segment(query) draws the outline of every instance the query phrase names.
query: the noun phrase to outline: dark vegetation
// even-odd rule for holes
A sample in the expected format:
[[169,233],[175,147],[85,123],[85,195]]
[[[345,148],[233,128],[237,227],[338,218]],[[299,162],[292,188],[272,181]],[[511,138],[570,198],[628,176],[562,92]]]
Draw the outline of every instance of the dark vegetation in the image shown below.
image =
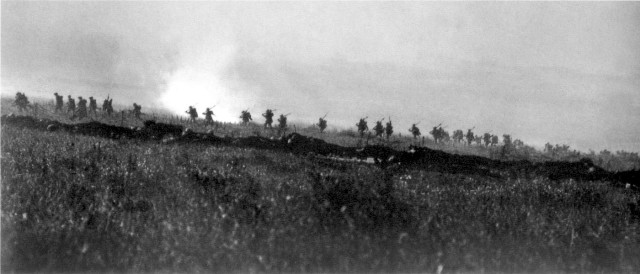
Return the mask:
[[476,156],[451,154],[423,147],[410,147],[408,151],[398,151],[386,146],[376,145],[368,145],[361,148],[345,147],[329,143],[323,140],[292,133],[276,140],[258,136],[240,137],[218,137],[211,133],[198,133],[184,130],[182,126],[155,122],[151,120],[145,121],[143,127],[126,128],[101,123],[94,121],[86,123],[66,124],[46,119],[38,119],[28,116],[2,115],[2,123],[8,125],[52,131],[65,131],[77,134],[89,135],[115,139],[134,139],[142,141],[163,140],[167,143],[193,143],[276,150],[301,154],[311,153],[332,157],[371,159],[383,169],[392,168],[420,168],[447,173],[457,173],[495,177],[521,177],[530,178],[538,176],[544,176],[554,180],[563,179],[606,180],[629,185],[635,188],[640,187],[640,171],[610,172],[598,167],[588,157],[576,162],[550,161],[537,163],[525,160],[513,161],[502,161]]
[[[293,133],[280,140],[257,136],[222,136],[188,130],[175,137],[178,129],[168,125],[138,125],[133,128],[106,125],[96,122],[72,124],[17,117],[3,117],[1,145],[2,213],[2,271],[49,272],[418,272],[566,272],[616,272],[637,273],[640,269],[640,193],[633,187],[636,171],[616,172],[600,168],[591,161],[502,161],[485,157],[457,155],[425,148],[395,149],[373,145],[361,148],[347,147]],[[349,160],[353,158],[377,158],[377,165]]]

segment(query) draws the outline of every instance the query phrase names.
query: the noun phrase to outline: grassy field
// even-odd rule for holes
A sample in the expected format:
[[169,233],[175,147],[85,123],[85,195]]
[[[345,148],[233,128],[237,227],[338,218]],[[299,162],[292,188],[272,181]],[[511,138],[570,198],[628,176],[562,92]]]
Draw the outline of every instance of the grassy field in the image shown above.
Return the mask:
[[[640,271],[640,193],[612,186],[606,182],[552,181],[544,178],[503,180],[432,172],[425,170],[382,170],[374,165],[331,161],[310,156],[297,156],[282,152],[195,145],[170,145],[132,140],[112,140],[55,132],[44,132],[3,126],[1,140],[2,220],[2,272],[403,272],[617,272],[636,273]],[[347,144],[357,139],[344,132],[330,132],[323,136],[334,142]],[[252,129],[229,125],[219,129],[221,134],[257,134]]]

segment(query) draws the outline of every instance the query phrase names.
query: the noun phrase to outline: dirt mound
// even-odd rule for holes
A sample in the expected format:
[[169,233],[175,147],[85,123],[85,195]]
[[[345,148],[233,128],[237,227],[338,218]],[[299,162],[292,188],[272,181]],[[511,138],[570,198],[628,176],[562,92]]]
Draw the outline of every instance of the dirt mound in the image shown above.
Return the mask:
[[288,151],[298,154],[314,153],[318,155],[363,159],[373,158],[374,162],[382,168],[393,167],[426,169],[446,173],[456,173],[494,177],[528,177],[543,176],[554,180],[565,179],[588,180],[606,180],[627,183],[636,188],[640,188],[640,171],[609,172],[597,166],[588,158],[577,162],[560,162],[500,161],[477,156],[450,154],[445,152],[422,147],[411,147],[406,151],[400,151],[384,146],[367,146],[363,148],[345,147],[328,143],[323,140],[292,133],[280,139],[272,139],[256,136],[240,138],[220,138],[211,133],[200,133],[175,125],[146,121],[144,128],[128,128],[93,122],[74,124],[64,124],[53,120],[39,119],[28,116],[2,115],[1,124],[50,131],[63,131],[79,134],[115,139],[125,138],[145,140],[159,140],[166,136],[172,136],[168,139],[164,139],[163,143],[219,145]]

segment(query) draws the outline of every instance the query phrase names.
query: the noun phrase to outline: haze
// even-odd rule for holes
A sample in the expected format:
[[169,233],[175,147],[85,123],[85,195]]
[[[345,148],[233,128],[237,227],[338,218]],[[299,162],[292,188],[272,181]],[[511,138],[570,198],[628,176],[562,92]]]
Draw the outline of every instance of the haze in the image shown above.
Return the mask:
[[330,125],[342,128],[353,127],[360,117],[368,116],[370,122],[390,116],[398,132],[406,135],[411,124],[418,122],[424,136],[435,125],[443,121],[448,130],[474,128],[477,134],[489,131],[500,136],[505,132],[537,147],[547,142],[566,144],[578,149],[640,151],[640,3],[568,2],[468,2],[443,3],[435,2],[287,2],[3,2],[1,14],[1,87],[3,96],[13,96],[19,89],[30,95],[53,99],[54,91],[76,96],[113,97],[117,103],[161,107],[183,114],[190,104],[200,109],[217,104],[214,110],[219,120],[237,121],[241,109],[250,109],[257,118],[267,108],[278,109],[277,113],[291,113],[291,120],[312,124],[327,112]]

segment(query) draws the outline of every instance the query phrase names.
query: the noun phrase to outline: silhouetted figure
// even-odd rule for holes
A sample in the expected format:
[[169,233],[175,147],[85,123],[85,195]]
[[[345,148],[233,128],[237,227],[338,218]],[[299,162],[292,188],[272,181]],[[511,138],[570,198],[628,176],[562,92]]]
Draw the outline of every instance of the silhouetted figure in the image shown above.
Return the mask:
[[243,125],[247,125],[252,119],[250,112],[247,110],[243,110],[240,117]]
[[357,124],[356,125],[361,138],[364,137],[365,130],[366,131],[368,131],[368,126],[366,120],[369,117],[364,117],[366,118],[361,118]]
[[63,100],[63,96],[58,94],[57,92],[53,94],[56,98],[56,105],[55,112],[62,112],[63,110],[64,103]]
[[211,124],[213,124],[213,121],[212,116],[214,115],[213,111],[209,108],[206,108],[206,111],[203,113],[201,114],[205,115],[205,123],[206,125]]
[[102,110],[104,112],[109,116],[114,112],[112,105],[112,100],[114,99],[109,99],[109,97],[103,101]]
[[472,131],[472,129],[468,129],[466,136],[467,142],[468,145],[470,146],[474,139],[474,135]]
[[413,136],[415,140],[418,136],[422,135],[421,134],[419,129],[418,129],[416,124],[413,124],[411,128],[409,130]]
[[190,122],[192,123],[196,123],[197,117],[198,119],[198,114],[196,108],[190,105],[188,111],[186,111],[187,115],[188,113],[190,117]]
[[390,137],[393,133],[393,128],[392,123],[390,117],[389,120],[386,124],[385,130],[385,134],[388,141]]
[[79,97],[78,98],[78,103],[76,112],[74,115],[74,117],[76,117],[80,119],[86,118],[87,116],[87,100],[82,98],[81,96]]
[[68,106],[67,113],[70,112],[71,112],[72,115],[74,115],[76,111],[76,107],[75,100],[70,96],[72,95],[68,95],[68,96],[67,108]]
[[24,93],[18,91],[15,97],[14,105],[17,107],[20,112],[27,111],[28,107],[30,107],[30,104],[27,97]]
[[135,103],[134,102],[132,112],[135,118],[140,119],[141,119],[141,108],[142,106]]
[[265,119],[264,129],[265,128],[272,128],[273,118],[274,114],[272,110],[271,109],[267,109],[265,114],[264,112],[262,115]]
[[376,137],[380,137],[381,138],[383,134],[385,129],[382,124],[382,120],[378,121],[376,121],[376,124],[373,129]]
[[320,129],[320,133],[324,133],[323,132],[327,127],[327,120],[324,119],[324,116],[323,118],[319,118],[319,120],[318,124],[316,124],[319,128]]
[[92,97],[89,97],[89,113],[92,113],[94,116],[97,115],[97,100]]
[[279,123],[278,128],[279,133],[283,134],[286,133],[287,128],[287,116],[290,114],[283,115],[281,114],[278,120]]

